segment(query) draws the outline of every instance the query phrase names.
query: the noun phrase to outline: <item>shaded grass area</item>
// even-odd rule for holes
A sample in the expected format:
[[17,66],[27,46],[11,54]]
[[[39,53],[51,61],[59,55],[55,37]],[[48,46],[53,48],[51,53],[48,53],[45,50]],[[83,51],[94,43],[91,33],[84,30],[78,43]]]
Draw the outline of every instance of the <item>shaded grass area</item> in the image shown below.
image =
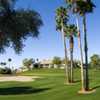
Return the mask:
[[51,89],[49,88],[39,88],[25,87],[9,87],[7,88],[0,88],[0,95],[17,95],[28,94],[32,94],[41,92]]
[[22,75],[28,75],[32,76],[33,75],[37,75],[42,77],[44,77],[33,82],[26,82],[28,83],[20,82],[0,82],[0,100],[23,100],[21,99],[28,100],[98,100],[96,99],[100,98],[100,71],[92,70],[90,70],[90,87],[96,89],[96,92],[92,94],[85,95],[81,95],[77,93],[80,88],[80,69],[75,69],[74,74],[76,76],[74,76],[76,83],[73,85],[68,85],[64,84],[65,81],[64,70],[56,69],[36,69],[30,72],[26,72],[19,74]]

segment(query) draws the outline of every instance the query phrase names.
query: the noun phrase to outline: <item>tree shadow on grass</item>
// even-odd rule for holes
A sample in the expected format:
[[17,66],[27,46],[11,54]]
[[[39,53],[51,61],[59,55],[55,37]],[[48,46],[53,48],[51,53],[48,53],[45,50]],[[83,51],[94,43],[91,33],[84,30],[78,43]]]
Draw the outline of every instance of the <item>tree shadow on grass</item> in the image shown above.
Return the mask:
[[95,89],[100,88],[100,85],[98,85],[94,87],[91,89]]
[[78,83],[82,81],[81,80],[74,80],[74,83]]
[[17,95],[30,94],[38,93],[43,92],[50,89],[51,88],[39,88],[25,87],[11,87],[9,88],[0,88],[0,95]]

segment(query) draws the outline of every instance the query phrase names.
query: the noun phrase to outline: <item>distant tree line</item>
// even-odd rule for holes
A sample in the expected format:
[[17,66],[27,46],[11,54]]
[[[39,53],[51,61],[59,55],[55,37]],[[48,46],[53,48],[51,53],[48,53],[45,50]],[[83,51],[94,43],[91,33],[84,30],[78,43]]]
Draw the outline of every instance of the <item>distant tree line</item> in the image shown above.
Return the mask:
[[[39,59],[36,59],[36,60],[32,58],[27,59],[29,58],[25,58],[22,63],[23,63],[24,67],[25,67],[29,70],[32,70],[34,68],[40,68],[39,63],[40,65],[40,63]],[[93,54],[90,58],[90,60],[89,65],[88,63],[90,69],[98,69],[96,70],[100,69],[100,55],[96,54]],[[58,68],[63,67],[61,66],[65,65],[65,59],[61,58],[62,57],[55,56],[54,58],[53,56],[52,62],[53,68],[54,66],[54,65]],[[73,68],[81,68],[81,61],[79,60],[74,59],[73,62]],[[71,60],[67,59],[68,65],[70,69]]]
[[100,55],[96,54],[94,54],[94,55],[90,57],[90,63],[89,64],[90,68],[100,69]]
[[[100,69],[100,55],[98,54],[94,54],[90,57],[89,68],[97,69]],[[54,56],[52,63],[57,65],[57,66],[61,67],[61,64],[65,64],[65,59],[61,59],[61,58],[56,56],[55,58]],[[76,68],[80,68],[81,63],[80,60],[73,60],[73,67]],[[71,63],[71,62],[68,58],[67,60],[68,64],[69,67]]]

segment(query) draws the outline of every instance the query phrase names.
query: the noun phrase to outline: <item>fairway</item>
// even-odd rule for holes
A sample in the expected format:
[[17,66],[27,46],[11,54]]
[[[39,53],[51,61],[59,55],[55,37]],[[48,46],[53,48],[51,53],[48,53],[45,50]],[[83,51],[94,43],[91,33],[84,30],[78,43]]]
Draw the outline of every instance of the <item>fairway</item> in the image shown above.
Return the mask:
[[20,74],[20,75],[31,76],[38,76],[43,78],[41,78],[31,82],[0,82],[0,100],[33,100],[97,100],[97,98],[100,98],[100,72],[95,70],[90,70],[90,87],[96,89],[96,92],[92,94],[85,95],[81,95],[77,93],[79,91],[80,87],[80,69],[75,69],[74,73],[75,77],[74,76],[76,83],[72,85],[68,85],[64,84],[65,81],[64,70],[56,69],[36,69],[30,72],[25,72]]

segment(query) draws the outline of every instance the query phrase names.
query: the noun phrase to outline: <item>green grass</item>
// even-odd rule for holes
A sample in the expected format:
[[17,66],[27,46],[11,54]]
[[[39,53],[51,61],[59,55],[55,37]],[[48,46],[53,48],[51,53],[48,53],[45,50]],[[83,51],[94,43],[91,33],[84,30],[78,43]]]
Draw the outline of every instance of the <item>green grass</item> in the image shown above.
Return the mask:
[[74,73],[75,77],[74,77],[76,81],[79,81],[73,85],[68,85],[64,84],[65,81],[64,70],[50,69],[40,69],[36,70],[36,69],[30,72],[26,72],[19,74],[22,75],[26,75],[30,76],[34,75],[43,77],[41,79],[37,79],[36,81],[23,83],[21,82],[0,82],[0,100],[98,100],[96,99],[100,98],[100,71],[98,71],[90,70],[90,87],[92,88],[96,88],[96,92],[92,94],[85,95],[81,95],[77,93],[80,88],[80,71],[78,68]]

